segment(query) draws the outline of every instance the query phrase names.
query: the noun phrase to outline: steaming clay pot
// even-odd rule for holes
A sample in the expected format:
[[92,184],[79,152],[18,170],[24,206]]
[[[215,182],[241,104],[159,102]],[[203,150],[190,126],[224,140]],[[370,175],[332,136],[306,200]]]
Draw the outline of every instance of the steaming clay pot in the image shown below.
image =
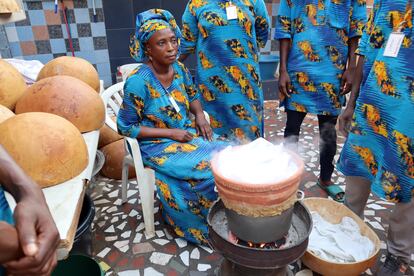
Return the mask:
[[291,224],[294,203],[297,201],[297,193],[304,169],[304,164],[301,158],[295,153],[288,151],[291,156],[292,160],[296,165],[297,169],[293,174],[286,178],[274,183],[259,184],[236,181],[224,177],[218,168],[218,155],[212,159],[211,166],[219,196],[222,200],[226,208],[226,216],[228,217],[229,229],[238,237],[246,241],[261,243],[276,241],[282,238],[288,231]]

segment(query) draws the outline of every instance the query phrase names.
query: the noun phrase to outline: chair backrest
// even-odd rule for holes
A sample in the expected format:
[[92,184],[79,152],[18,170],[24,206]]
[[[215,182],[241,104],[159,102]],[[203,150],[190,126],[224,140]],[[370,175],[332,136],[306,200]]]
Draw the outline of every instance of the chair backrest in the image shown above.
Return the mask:
[[120,82],[111,86],[102,92],[101,97],[104,102],[105,107],[106,109],[105,124],[113,130],[117,132],[117,127],[116,123],[112,120],[111,116],[117,116],[121,105],[122,103],[124,82]]
[[142,63],[132,63],[130,64],[126,64],[119,67],[119,72],[121,73],[122,79],[123,80],[125,81],[132,71],[138,67]]

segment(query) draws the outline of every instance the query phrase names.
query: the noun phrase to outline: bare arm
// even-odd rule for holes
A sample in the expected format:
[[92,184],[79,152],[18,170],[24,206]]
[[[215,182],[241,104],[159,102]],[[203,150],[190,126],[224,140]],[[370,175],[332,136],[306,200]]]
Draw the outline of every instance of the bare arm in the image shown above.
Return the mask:
[[160,128],[156,128],[141,126],[140,129],[141,129],[138,138],[166,138],[174,140],[180,142],[186,142],[191,141],[193,138],[193,134],[185,130],[179,129]]
[[0,264],[2,264],[10,261],[15,260],[23,256],[23,252],[21,250],[17,233],[16,229],[11,225],[4,222],[0,222]]
[[358,46],[359,37],[353,37],[349,39],[348,44],[348,54],[347,67],[342,76],[341,83],[340,91],[341,95],[347,94],[351,91],[353,83],[353,79],[354,77],[357,64],[356,63],[357,60],[355,52]]
[[[19,257],[20,252],[24,253],[17,259],[13,259],[4,265],[10,274],[23,275],[40,275],[49,274],[53,269],[57,262],[56,250],[60,241],[59,234],[43,195],[38,185],[28,176],[23,171],[2,146],[0,146],[0,178],[2,182],[2,186],[12,194],[16,201],[16,207],[14,211],[14,216],[18,241],[9,240],[9,244],[3,244],[7,248],[0,248],[0,250],[6,250],[11,242],[15,242],[13,248],[20,248],[19,252],[11,254],[7,257],[15,256]],[[14,231],[7,227],[3,228],[10,233],[12,240]]]
[[357,99],[359,95],[361,82],[362,82],[364,62],[364,57],[361,56],[357,58],[357,66],[355,71],[355,75],[353,81],[352,88],[349,100],[347,106],[339,117],[339,129],[342,134],[347,137],[351,126],[352,118],[355,108]]
[[283,98],[285,97],[289,97],[289,93],[291,92],[291,82],[287,69],[288,58],[290,49],[291,39],[280,39],[280,57],[279,78],[279,90]]
[[357,64],[355,72],[355,76],[353,82],[353,86],[347,106],[347,108],[349,107],[354,109],[356,104],[356,101],[359,95],[361,82],[362,82],[363,75],[364,61],[364,57],[360,55],[357,59]]
[[209,123],[206,119],[200,102],[197,98],[197,100],[193,100],[190,104],[190,111],[195,115],[195,119],[197,134],[201,134],[204,138],[210,141],[212,140],[213,132]]

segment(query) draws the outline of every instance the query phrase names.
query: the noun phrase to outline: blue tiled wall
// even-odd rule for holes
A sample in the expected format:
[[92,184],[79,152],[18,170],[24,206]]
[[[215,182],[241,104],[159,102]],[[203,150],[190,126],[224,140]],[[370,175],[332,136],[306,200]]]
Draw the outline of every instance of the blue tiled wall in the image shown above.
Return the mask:
[[[64,55],[72,55],[69,44],[68,34],[63,16],[61,0],[59,3],[59,10],[57,14],[54,14],[54,1],[32,1],[23,3],[27,15],[27,19],[23,21],[5,25],[5,29],[10,50],[12,57],[27,59],[36,59],[46,63],[56,57]],[[66,0],[62,1],[67,9],[67,17],[74,48],[75,56],[81,57],[93,64],[98,71],[100,78],[104,81],[106,87],[112,84],[112,83],[104,17],[103,15],[102,0],[95,0],[96,8],[96,16],[93,17],[92,0]]]

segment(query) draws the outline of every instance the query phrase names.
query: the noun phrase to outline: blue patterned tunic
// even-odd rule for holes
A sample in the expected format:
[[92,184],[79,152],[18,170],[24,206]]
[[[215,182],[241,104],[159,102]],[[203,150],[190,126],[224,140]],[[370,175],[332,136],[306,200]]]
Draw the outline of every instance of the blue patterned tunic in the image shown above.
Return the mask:
[[12,212],[11,211],[8,204],[7,200],[6,200],[2,186],[0,184],[0,221],[4,221],[10,224],[14,223],[13,222]]
[[293,94],[282,102],[286,109],[302,112],[307,112],[315,114],[338,116],[344,103],[344,97],[339,94],[341,78],[346,66],[348,55],[348,39],[362,35],[362,31],[366,17],[365,0],[281,0],[276,23],[275,39],[292,39],[292,44],[288,59],[287,68],[293,88]]
[[267,40],[269,28],[267,11],[263,0],[235,0],[231,1],[237,8],[237,19],[227,20],[226,11],[229,1],[223,0],[190,0],[182,18],[183,23],[182,32],[183,37],[181,48],[182,54],[196,53],[198,60],[197,67],[196,82],[201,93],[200,100],[204,108],[211,116],[211,125],[216,133],[227,136],[232,139],[246,140],[252,140],[263,135],[263,95],[258,64],[258,56],[259,48],[264,46]]
[[[0,221],[4,221],[10,224],[13,224],[13,218],[12,213],[9,207],[7,200],[6,200],[2,186],[0,184]],[[2,266],[0,264],[0,276],[5,275],[5,272]]]
[[[206,216],[212,203],[217,197],[214,187],[214,179],[210,167],[210,159],[213,152],[218,151],[228,144],[218,140],[218,136],[214,133],[214,142],[209,142],[200,137],[196,137],[188,143],[182,143],[166,138],[151,138],[139,139],[144,165],[155,169],[157,192],[162,204],[164,220],[172,226],[177,234],[195,243],[204,243],[208,228],[206,224]],[[189,102],[198,98],[198,93],[194,86],[190,75],[183,65],[178,62],[172,65],[176,73],[173,82],[169,88],[164,89],[148,65],[142,64],[127,80],[124,87],[124,94],[123,104],[118,115],[118,128],[121,134],[135,138],[139,135],[141,126],[157,128],[176,128],[186,130],[194,134],[196,133],[189,118]],[[180,108],[179,113],[175,110],[169,99],[169,94],[173,97]]]
[[[339,169],[347,176],[362,176],[372,181],[372,191],[378,196],[394,202],[410,202],[414,192],[414,65],[414,53],[412,24],[412,7],[409,0],[397,0],[389,1],[381,0],[375,2],[373,11],[357,52],[365,57],[364,77],[354,114],[354,118],[350,133],[342,151],[339,163]],[[385,46],[391,32],[397,30],[400,25],[405,36],[401,49],[396,58],[383,56]]]

